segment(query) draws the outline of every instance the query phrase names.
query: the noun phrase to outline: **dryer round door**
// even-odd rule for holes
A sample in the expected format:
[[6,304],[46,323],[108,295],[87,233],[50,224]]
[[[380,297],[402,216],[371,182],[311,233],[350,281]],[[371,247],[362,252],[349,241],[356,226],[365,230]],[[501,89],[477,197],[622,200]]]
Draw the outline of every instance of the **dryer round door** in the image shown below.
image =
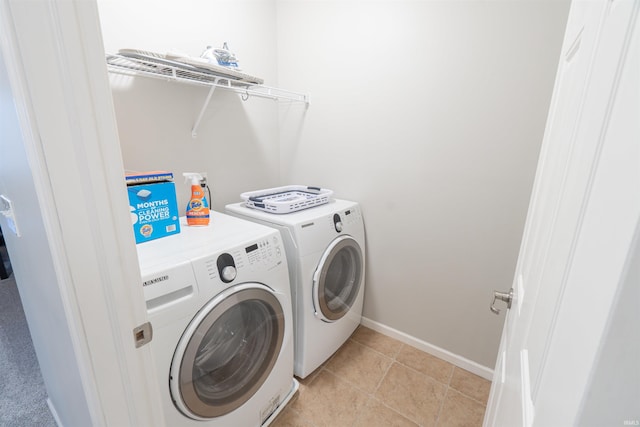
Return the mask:
[[345,235],[334,240],[325,251],[322,256],[313,277],[313,295],[316,315],[325,321],[332,322],[344,317],[354,304],[363,282],[363,271],[364,265],[362,251],[358,243],[351,236]]
[[229,289],[212,299],[198,312],[183,334],[175,351],[171,366],[170,383],[172,398],[180,411],[191,418],[205,420],[224,415],[240,407],[255,394],[269,376],[281,350],[284,336],[285,318],[282,306],[269,288],[260,284],[244,284]]

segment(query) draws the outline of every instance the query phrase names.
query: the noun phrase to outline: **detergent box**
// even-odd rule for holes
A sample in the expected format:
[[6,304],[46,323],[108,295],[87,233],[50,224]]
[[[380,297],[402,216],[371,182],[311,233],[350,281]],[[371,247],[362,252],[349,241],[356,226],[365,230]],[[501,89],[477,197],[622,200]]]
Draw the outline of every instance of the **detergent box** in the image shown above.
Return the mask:
[[136,244],[179,233],[180,231],[179,216],[174,182],[167,181],[127,185],[131,215]]

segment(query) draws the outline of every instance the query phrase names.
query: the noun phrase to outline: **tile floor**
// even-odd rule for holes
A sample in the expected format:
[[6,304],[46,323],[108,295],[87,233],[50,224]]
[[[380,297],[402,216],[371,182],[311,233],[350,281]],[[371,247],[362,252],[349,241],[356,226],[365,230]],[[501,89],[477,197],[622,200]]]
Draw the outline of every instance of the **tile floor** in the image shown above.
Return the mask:
[[468,427],[481,426],[490,389],[490,382],[458,367],[365,327],[360,326],[342,348],[335,353],[324,365],[300,382],[298,393],[273,423],[273,427],[329,427],[350,426],[365,427],[417,426],[440,427],[463,426]]

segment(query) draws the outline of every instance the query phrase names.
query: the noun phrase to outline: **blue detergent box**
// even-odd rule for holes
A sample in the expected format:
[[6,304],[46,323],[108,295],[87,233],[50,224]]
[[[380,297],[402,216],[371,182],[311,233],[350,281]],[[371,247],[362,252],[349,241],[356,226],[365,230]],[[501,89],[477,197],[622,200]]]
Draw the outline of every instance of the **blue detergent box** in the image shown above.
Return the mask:
[[136,244],[175,234],[180,233],[179,217],[175,187],[174,182],[160,182],[151,184],[131,185],[127,186],[130,206],[130,210],[135,238]]

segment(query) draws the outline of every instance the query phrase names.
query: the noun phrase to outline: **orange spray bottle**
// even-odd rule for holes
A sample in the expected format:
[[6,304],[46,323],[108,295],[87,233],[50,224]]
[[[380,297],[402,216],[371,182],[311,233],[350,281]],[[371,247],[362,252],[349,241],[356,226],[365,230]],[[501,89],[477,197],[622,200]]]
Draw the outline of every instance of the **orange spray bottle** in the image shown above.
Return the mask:
[[191,183],[191,196],[186,208],[186,214],[187,224],[190,226],[205,226],[209,224],[210,217],[209,206],[204,192],[206,185],[205,179],[199,173],[183,173],[185,180],[189,180]]

